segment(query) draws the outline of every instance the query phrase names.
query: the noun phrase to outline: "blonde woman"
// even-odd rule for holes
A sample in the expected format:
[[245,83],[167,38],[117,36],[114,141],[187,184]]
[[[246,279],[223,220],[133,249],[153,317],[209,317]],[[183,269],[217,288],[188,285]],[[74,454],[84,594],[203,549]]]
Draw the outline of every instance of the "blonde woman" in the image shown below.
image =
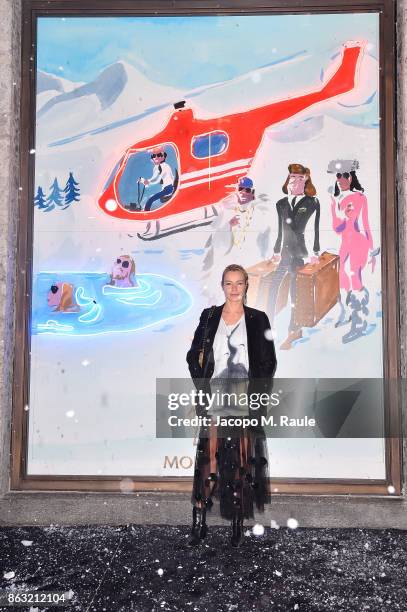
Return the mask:
[[[236,404],[204,410],[211,419],[210,425],[201,428],[197,448],[192,496],[193,516],[190,545],[197,545],[207,534],[206,513],[213,505],[213,496],[220,501],[220,516],[231,521],[232,527],[231,545],[235,547],[240,545],[243,533],[243,519],[254,517],[254,503],[260,512],[264,511],[264,504],[269,501],[267,442],[261,425],[251,427],[233,426],[233,422],[242,415],[242,406]],[[264,312],[245,306],[248,287],[248,274],[242,266],[231,264],[223,272],[221,282],[225,297],[224,304],[203,310],[187,357],[190,373],[197,387],[213,393],[213,389],[240,392],[245,389],[249,398],[254,391],[270,391],[276,367],[276,357],[268,317]],[[215,425],[219,413],[226,416],[230,425],[225,432]],[[249,416],[260,416],[260,410],[252,411],[246,407]]]

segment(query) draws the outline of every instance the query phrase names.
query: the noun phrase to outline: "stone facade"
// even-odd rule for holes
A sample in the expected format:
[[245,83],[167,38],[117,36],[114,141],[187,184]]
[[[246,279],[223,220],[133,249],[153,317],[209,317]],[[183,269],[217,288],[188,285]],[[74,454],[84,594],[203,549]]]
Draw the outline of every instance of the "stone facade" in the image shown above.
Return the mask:
[[[156,523],[177,524],[190,522],[190,495],[141,493],[132,495],[73,493],[9,492],[11,415],[12,395],[14,296],[17,274],[16,266],[17,224],[17,201],[23,193],[20,186],[19,167],[19,123],[21,80],[20,73],[21,39],[21,0],[0,0],[0,20],[2,35],[0,39],[0,250],[0,383],[1,395],[0,418],[0,525],[108,523],[112,524],[135,523]],[[301,526],[336,527],[390,527],[407,529],[406,492],[404,484],[401,498],[357,496],[282,495],[275,498],[262,521],[273,519],[282,524],[291,516],[295,516]],[[407,278],[407,164],[406,150],[407,134],[406,120],[407,112],[407,52],[406,43],[407,21],[407,0],[397,0],[397,164],[399,271],[402,378],[407,377],[407,302],[406,284]],[[403,426],[406,430],[407,396],[404,400]],[[407,480],[407,460],[403,466],[403,483]],[[404,438],[404,456],[407,456],[407,444]],[[223,523],[222,519],[214,517],[212,522]]]

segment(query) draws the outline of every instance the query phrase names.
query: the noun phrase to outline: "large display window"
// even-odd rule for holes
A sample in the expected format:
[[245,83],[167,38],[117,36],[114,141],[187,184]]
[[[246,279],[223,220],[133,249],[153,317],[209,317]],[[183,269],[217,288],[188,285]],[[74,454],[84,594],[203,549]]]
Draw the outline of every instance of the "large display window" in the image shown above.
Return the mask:
[[[194,439],[156,436],[156,380],[188,378],[186,354],[203,307],[222,303],[221,274],[226,264],[242,264],[249,272],[248,305],[265,311],[270,318],[278,359],[277,379],[337,379],[349,391],[355,379],[379,381],[384,393],[380,411],[385,433],[344,437],[347,414],[330,436],[269,438],[271,486],[275,492],[318,492],[393,494],[400,491],[400,447],[396,426],[400,408],[396,217],[394,174],[394,30],[392,2],[301,2],[239,3],[239,10],[224,3],[170,3],[123,2],[40,2],[25,2],[24,19],[20,213],[13,432],[12,488],[76,490],[190,490],[193,471]],[[290,253],[285,240],[288,230],[302,234],[304,248],[294,266],[281,264]],[[304,193],[291,199],[290,174],[307,175]],[[285,340],[293,325],[300,331],[293,342]]]

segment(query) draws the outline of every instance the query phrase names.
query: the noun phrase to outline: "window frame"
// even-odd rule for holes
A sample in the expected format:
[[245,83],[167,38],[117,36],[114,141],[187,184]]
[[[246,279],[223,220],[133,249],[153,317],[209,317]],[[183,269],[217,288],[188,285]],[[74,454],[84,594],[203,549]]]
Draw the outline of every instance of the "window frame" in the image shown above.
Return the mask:
[[[397,216],[395,183],[396,171],[395,79],[395,5],[393,0],[253,0],[198,0],[152,0],[22,0],[22,80],[20,130],[20,174],[21,178],[16,215],[19,219],[17,253],[16,311],[11,450],[11,491],[100,491],[121,493],[120,484],[122,476],[71,476],[27,475],[28,429],[29,412],[25,408],[29,401],[31,303],[33,230],[34,156],[29,153],[35,146],[35,103],[36,75],[31,53],[37,42],[37,17],[60,16],[171,16],[192,15],[196,17],[208,15],[266,15],[347,12],[380,12],[380,91],[381,221],[383,318],[383,368],[386,385],[386,418],[394,432],[401,424],[400,356],[400,325],[399,316]],[[396,495],[401,495],[401,431],[399,437],[385,439],[386,478],[382,480],[272,478],[273,486],[278,488],[278,494],[355,494],[389,496],[388,485],[394,486]],[[192,477],[158,477],[133,475],[134,491],[156,491],[191,492]]]
[[[213,158],[218,157],[226,153],[229,147],[230,141],[229,135],[223,130],[211,130],[213,131],[202,133],[203,134],[194,135],[191,140],[191,154],[195,159],[200,160],[210,160]],[[210,134],[223,134],[227,137],[227,141],[225,149],[220,152],[213,155],[210,154],[206,156],[199,157],[194,154],[194,145],[197,139],[202,137],[209,136],[209,148],[210,146]]]

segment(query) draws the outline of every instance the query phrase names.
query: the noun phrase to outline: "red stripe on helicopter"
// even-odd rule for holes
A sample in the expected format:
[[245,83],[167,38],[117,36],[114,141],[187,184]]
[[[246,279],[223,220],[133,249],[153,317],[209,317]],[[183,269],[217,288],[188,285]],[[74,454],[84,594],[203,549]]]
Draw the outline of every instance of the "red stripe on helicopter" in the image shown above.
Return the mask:
[[183,173],[181,178],[185,181],[199,177],[215,174],[236,168],[238,168],[249,165],[253,158],[253,157],[244,159],[236,160],[232,162],[221,164],[195,171]]
[[249,166],[229,172],[214,176],[212,175],[202,179],[194,181],[182,182],[179,188],[180,189],[191,187],[201,184],[207,183],[222,179],[227,177],[243,175],[249,170]]

